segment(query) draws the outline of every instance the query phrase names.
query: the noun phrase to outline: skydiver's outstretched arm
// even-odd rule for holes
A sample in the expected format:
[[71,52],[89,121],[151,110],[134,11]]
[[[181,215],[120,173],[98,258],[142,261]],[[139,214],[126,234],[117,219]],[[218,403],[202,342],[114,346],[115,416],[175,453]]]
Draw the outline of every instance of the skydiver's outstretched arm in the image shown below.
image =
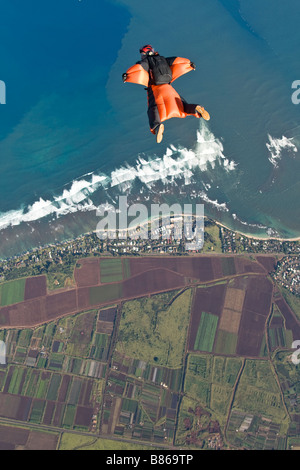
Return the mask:
[[[172,66],[173,64],[176,60],[176,59],[180,60],[181,58],[175,56],[173,57],[166,57],[167,63],[168,61],[169,66]],[[195,70],[196,67],[194,63],[190,61],[188,60],[190,59],[184,59],[182,60],[188,61],[190,66]]]

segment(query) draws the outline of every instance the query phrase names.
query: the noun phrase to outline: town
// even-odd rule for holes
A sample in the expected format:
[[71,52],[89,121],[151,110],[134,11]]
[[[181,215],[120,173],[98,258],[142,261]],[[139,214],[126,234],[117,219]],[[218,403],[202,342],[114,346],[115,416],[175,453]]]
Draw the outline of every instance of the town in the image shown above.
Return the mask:
[[[91,232],[75,239],[55,244],[47,245],[11,258],[0,261],[0,282],[6,281],[21,277],[47,274],[48,280],[52,288],[63,287],[66,279],[72,279],[73,271],[76,262],[79,258],[94,256],[145,256],[149,255],[192,256],[200,253],[249,254],[270,254],[281,255],[273,278],[296,295],[300,295],[300,274],[299,270],[300,246],[299,241],[283,241],[276,239],[255,239],[230,230],[207,218],[204,223],[204,241],[202,249],[186,250],[187,238],[182,234],[174,233],[175,224],[171,217],[169,225],[158,225],[156,237],[150,236],[151,225],[148,221],[148,236],[130,238],[129,234],[121,233],[119,237],[110,238],[108,233],[106,238],[97,236],[96,232]],[[141,226],[140,230],[147,230],[147,228]]]

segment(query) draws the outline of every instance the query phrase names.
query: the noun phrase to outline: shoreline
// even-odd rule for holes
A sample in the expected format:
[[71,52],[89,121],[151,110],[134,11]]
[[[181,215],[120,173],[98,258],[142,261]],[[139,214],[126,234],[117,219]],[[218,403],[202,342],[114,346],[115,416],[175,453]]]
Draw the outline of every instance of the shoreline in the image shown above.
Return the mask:
[[[298,237],[290,238],[268,237],[262,237],[250,234],[247,234],[238,230],[235,230],[230,228],[224,224],[218,221],[217,221],[210,217],[204,215],[203,218],[212,222],[216,225],[220,227],[224,228],[229,231],[240,235],[241,236],[252,239],[263,241],[270,241],[272,240],[282,242],[289,242],[300,241],[300,236]],[[138,226],[143,226],[147,224],[151,223],[151,221],[156,219],[157,218],[152,218],[152,220],[151,217],[142,223]],[[174,215],[174,218],[179,217],[178,213],[177,215]],[[97,230],[95,230],[91,233],[97,233]],[[129,231],[130,227],[126,229],[122,229]],[[196,215],[193,217],[202,217]],[[135,230],[134,226],[131,229]]]
[[[83,234],[60,241],[38,245],[27,250],[27,251],[4,258],[0,258],[0,263],[10,260],[19,258],[27,254],[33,253],[37,251],[45,249],[49,247],[54,246],[58,247],[68,243],[71,243],[76,241],[83,240],[84,238],[97,233],[97,230],[92,230],[83,233]],[[300,242],[300,237],[289,238],[269,237],[268,236],[264,237],[250,234],[237,230],[234,230],[227,226],[225,224],[215,220],[213,218],[203,215],[204,219],[208,220],[220,228],[224,228],[230,232],[246,238],[261,241],[276,241],[284,243],[293,242]],[[157,218],[150,218],[143,222],[139,224],[140,227],[150,223]],[[128,233],[131,230],[136,230],[136,227],[130,227],[128,228],[119,230],[127,230]],[[194,217],[202,217],[196,215]],[[179,216],[174,215],[175,218]],[[118,232],[118,229],[115,230]]]
[[273,240],[283,242],[287,242],[300,241],[300,236],[298,237],[292,238],[288,238],[268,237],[261,237],[244,233],[237,230],[234,230],[228,227],[222,223],[216,221],[210,218],[206,218],[209,220],[213,220],[214,223],[219,226],[224,228],[229,231],[238,234],[247,238],[249,238],[262,241],[268,241]]

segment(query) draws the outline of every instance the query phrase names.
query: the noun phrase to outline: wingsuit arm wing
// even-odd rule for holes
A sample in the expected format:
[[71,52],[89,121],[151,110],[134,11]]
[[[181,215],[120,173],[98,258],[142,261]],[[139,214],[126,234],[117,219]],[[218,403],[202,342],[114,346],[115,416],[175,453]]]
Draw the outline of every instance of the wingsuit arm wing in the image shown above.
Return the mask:
[[195,70],[195,64],[190,61],[189,59],[178,57],[177,57],[173,59],[175,60],[171,60],[170,67],[172,71],[172,82],[174,81],[181,76],[193,70]]
[[146,87],[148,87],[149,79],[149,75],[147,71],[140,65],[142,64],[135,64],[128,69],[125,74],[122,75],[123,81],[142,85]]

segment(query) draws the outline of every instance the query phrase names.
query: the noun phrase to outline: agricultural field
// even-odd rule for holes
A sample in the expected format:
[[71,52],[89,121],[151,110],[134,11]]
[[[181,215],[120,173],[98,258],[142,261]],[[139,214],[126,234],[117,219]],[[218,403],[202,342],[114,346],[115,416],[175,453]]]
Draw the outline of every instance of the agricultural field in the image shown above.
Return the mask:
[[233,410],[230,416],[227,433],[228,438],[237,448],[241,449],[272,450],[285,450],[287,438],[281,434],[281,427],[280,423],[254,413],[254,414]]
[[104,259],[100,261],[100,282],[103,283],[119,282],[123,280],[123,266],[122,259],[118,258],[115,258],[111,259]]
[[17,280],[11,281],[0,284],[0,306],[5,306],[24,301],[26,279],[25,278]]
[[242,276],[234,278],[227,282],[213,284],[208,287],[197,287],[192,308],[192,316],[188,347],[190,351],[210,352],[244,356],[260,357],[264,355],[265,345],[264,331],[266,319],[270,313],[272,302],[272,286],[271,281],[260,275]]
[[192,291],[193,290],[189,289],[179,294],[173,299],[175,293],[167,294],[162,294],[138,300],[130,301],[125,304],[123,309],[119,327],[118,338],[115,351],[130,357],[135,357],[147,362],[167,367],[174,368],[182,366],[187,332],[189,322]]
[[12,330],[2,330],[2,337],[7,346],[7,367],[1,370],[0,416],[29,423],[47,425],[53,428],[57,427],[61,428],[90,431],[99,426],[99,413],[107,364],[108,353],[116,315],[116,306],[109,309],[87,311],[71,317],[67,317],[34,329]]
[[291,418],[287,432],[288,444],[289,447],[299,445],[300,423],[300,374],[299,365],[296,365],[291,362],[291,352],[283,350],[276,352],[274,359],[274,365],[282,392],[286,408]]
[[53,428],[58,427],[64,427],[68,429],[89,430],[92,426],[92,416],[97,414],[97,405],[95,396],[101,392],[99,385],[96,386],[93,380],[80,377],[75,377],[69,374],[59,373],[53,372],[49,370],[35,370],[28,367],[24,367],[12,365],[8,367],[6,378],[3,381],[2,390],[0,396],[0,416],[4,418],[14,419],[25,422],[52,426]]
[[273,307],[272,315],[269,324],[267,334],[268,332],[268,338],[270,350],[273,351],[283,348],[289,348],[293,341],[293,333],[291,329],[287,329],[285,325],[285,320],[278,307],[274,302]]
[[[89,450],[157,448],[168,449],[175,447],[194,449],[280,449],[300,446],[300,368],[291,362],[292,340],[300,339],[300,324],[290,302],[273,283],[268,274],[275,261],[269,257],[262,260],[243,256],[210,256],[206,254],[198,257],[158,257],[86,258],[77,262],[69,284],[59,289],[49,289],[49,280],[44,275],[0,283],[0,340],[5,343],[6,363],[0,365],[0,449],[20,449],[84,449]],[[216,234],[211,234],[210,243],[217,250],[213,241]],[[14,420],[16,426],[7,425],[7,420]]]
[[242,360],[238,358],[226,358],[221,356],[203,355],[197,355],[189,354],[184,387],[185,394],[189,397],[199,401],[204,408],[212,414],[219,424],[224,426],[226,421],[233,393],[233,389],[242,366]]
[[234,398],[233,409],[243,410],[252,413],[262,414],[278,423],[282,423],[287,418],[287,414],[284,405],[278,384],[273,370],[268,361],[258,361],[247,359],[240,379],[238,388]]
[[11,426],[3,424],[0,424],[0,450],[56,450],[58,445],[59,437],[59,433],[47,432],[44,430],[34,430],[29,427],[23,426]]
[[206,255],[199,257],[165,257],[111,258],[85,258],[77,261],[74,272],[67,283],[65,278],[63,286],[58,282],[59,289],[50,290],[46,276],[30,277],[0,284],[0,327],[33,327],[66,315],[116,302],[132,299],[183,288],[194,283],[212,282],[216,280],[228,279],[230,276],[248,273],[266,275],[266,271],[260,263],[245,257],[223,256],[213,256]]

